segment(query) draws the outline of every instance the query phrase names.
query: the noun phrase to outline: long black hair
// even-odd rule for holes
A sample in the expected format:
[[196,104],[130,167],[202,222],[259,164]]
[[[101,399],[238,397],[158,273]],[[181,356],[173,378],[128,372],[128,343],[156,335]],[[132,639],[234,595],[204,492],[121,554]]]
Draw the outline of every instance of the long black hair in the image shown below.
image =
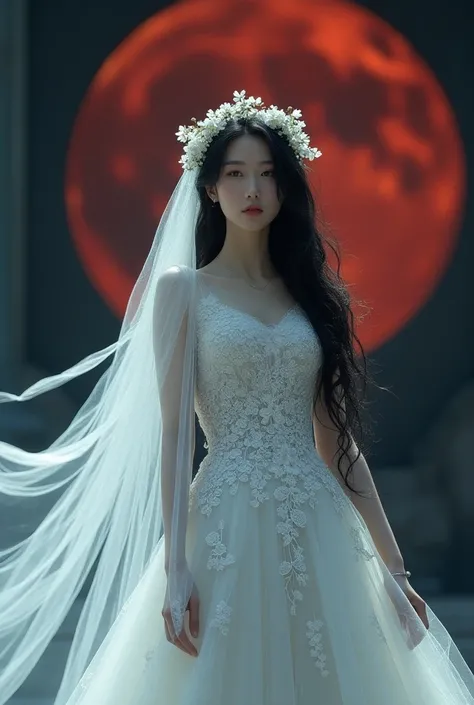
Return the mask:
[[[319,339],[323,352],[323,362],[314,393],[314,412],[317,413],[316,403],[321,393],[330,418],[338,431],[338,469],[348,488],[357,492],[348,482],[348,477],[360,453],[359,443],[366,428],[362,418],[365,388],[369,379],[365,354],[355,330],[355,318],[347,288],[340,276],[341,259],[337,244],[323,234],[312,193],[306,175],[306,167],[298,160],[287,140],[257,117],[231,120],[209,145],[197,179],[200,207],[196,228],[196,252],[198,269],[213,261],[224,245],[226,229],[226,219],[220,208],[214,208],[206,190],[218,181],[227,149],[231,142],[244,135],[252,135],[264,140],[270,149],[281,206],[279,213],[270,225],[268,251],[272,265],[283,281],[289,293],[305,312]],[[331,248],[338,266],[334,269],[328,265],[326,247]],[[351,452],[352,438],[358,442],[358,452],[355,458]],[[344,455],[350,462],[346,473],[341,472]],[[289,248],[291,234],[291,254]]]

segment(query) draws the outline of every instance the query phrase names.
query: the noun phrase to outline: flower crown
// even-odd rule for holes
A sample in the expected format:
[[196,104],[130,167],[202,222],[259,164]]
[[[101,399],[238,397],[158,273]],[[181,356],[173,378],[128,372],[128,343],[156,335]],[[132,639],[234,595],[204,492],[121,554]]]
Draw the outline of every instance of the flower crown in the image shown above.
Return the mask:
[[266,108],[261,98],[245,97],[246,90],[240,92],[234,91],[234,104],[224,103],[215,111],[209,110],[205,119],[198,121],[192,117],[193,126],[179,126],[179,130],[176,134],[178,141],[185,144],[184,151],[179,163],[183,165],[183,169],[191,170],[202,165],[207,150],[214,137],[225,128],[228,122],[235,119],[258,116],[265,124],[286,138],[300,162],[304,159],[312,160],[320,157],[322,153],[318,149],[309,147],[310,138],[302,129],[307,125],[301,118],[302,114],[300,110],[288,107],[286,112],[274,105]]

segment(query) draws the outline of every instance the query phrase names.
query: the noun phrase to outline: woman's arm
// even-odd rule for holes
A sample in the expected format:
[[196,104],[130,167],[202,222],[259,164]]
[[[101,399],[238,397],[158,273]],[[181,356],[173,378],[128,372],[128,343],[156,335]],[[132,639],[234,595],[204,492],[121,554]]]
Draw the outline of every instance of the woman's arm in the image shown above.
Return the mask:
[[[321,457],[341,485],[364,520],[379,554],[391,573],[405,571],[403,558],[383,508],[369,468],[363,454],[359,456],[352,468],[349,481],[356,490],[363,493],[363,497],[353,492],[345,484],[337,466],[338,453],[340,453],[337,442],[338,432],[331,420],[323,400],[318,398],[316,412],[313,416],[313,424],[316,447]],[[413,589],[406,577],[397,576],[396,581],[427,629],[429,629],[429,623],[426,604],[422,597]],[[416,629],[414,634],[409,633],[411,648],[415,647],[424,636]],[[358,449],[352,438],[352,442],[349,453],[352,460],[357,456]],[[344,476],[350,463],[345,455],[340,463]],[[401,621],[406,617],[402,610]],[[341,399],[343,409],[345,404]]]
[[187,280],[178,268],[171,268],[162,275],[157,285],[153,326],[153,339],[160,406],[162,431],[161,444],[161,491],[165,554],[165,567],[168,573],[170,558],[174,563],[174,569],[186,569],[185,548],[188,513],[189,486],[192,478],[192,464],[195,446],[194,404],[192,370],[192,336],[188,331],[188,321],[189,293]]
[[[319,454],[338,481],[366,523],[375,545],[387,568],[392,572],[404,571],[404,561],[390,525],[385,513],[368,465],[362,453],[355,462],[349,476],[349,483],[357,490],[363,493],[363,497],[352,492],[345,483],[338,469],[337,460],[340,452],[337,445],[338,431],[331,420],[323,400],[322,391],[317,404],[317,414],[313,414],[313,426],[316,446]],[[357,455],[358,449],[353,439],[349,452],[352,461]],[[349,462],[345,455],[340,463],[342,472],[346,475]]]

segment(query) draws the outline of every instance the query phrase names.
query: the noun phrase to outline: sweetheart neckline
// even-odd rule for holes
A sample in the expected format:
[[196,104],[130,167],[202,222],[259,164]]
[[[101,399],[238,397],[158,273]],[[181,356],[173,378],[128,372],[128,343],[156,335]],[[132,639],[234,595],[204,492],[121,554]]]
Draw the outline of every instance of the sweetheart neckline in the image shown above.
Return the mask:
[[208,289],[207,293],[203,297],[203,301],[210,296],[219,305],[238,314],[245,316],[259,325],[270,330],[278,328],[290,315],[298,309],[298,303],[294,302],[283,315],[278,322],[267,324],[255,316],[241,309],[239,309],[223,301],[212,291]]

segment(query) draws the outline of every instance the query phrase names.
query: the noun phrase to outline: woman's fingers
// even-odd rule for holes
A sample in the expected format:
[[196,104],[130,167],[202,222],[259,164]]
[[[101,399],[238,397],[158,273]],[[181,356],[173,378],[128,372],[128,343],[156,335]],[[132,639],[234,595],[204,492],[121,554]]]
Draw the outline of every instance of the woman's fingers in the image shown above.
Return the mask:
[[192,656],[197,656],[197,650],[190,640],[183,626],[183,629],[180,634],[178,638],[178,642],[181,648],[187,653]]
[[176,634],[173,623],[170,610],[168,609],[162,611],[163,618],[164,616],[165,633],[167,640],[185,653],[191,656],[197,656],[197,650],[190,640],[187,634],[184,626],[179,635]]
[[181,650],[185,652],[184,648],[178,640],[172,628],[170,629],[168,622],[165,617],[164,625],[165,627],[165,632],[167,640]]
[[200,609],[199,599],[196,588],[194,588],[189,601],[189,618],[190,630],[193,637],[197,637],[199,633],[199,607]]
[[429,629],[429,622],[426,607],[426,603],[419,597],[412,597],[411,603],[424,625],[426,629]]
[[[391,578],[384,581],[387,592],[396,610],[402,627],[406,635],[408,645],[410,649],[414,648],[422,641],[426,634],[417,620],[415,621],[412,616],[407,611],[406,601],[400,599],[402,593],[411,605],[409,609],[413,609],[426,629],[428,629],[429,625],[426,612],[426,606],[423,600],[414,590],[410,584],[406,579]],[[402,592],[394,589],[395,583],[400,588]]]

